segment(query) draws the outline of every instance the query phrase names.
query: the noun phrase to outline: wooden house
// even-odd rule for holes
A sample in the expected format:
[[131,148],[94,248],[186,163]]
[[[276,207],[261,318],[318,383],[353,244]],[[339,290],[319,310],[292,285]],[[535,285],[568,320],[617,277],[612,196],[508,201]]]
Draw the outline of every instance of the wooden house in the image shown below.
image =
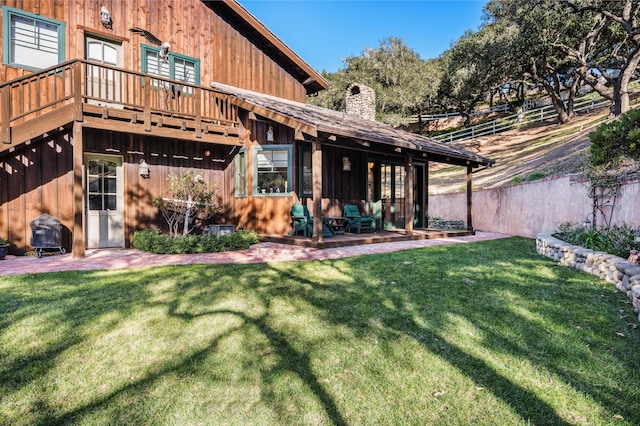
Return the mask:
[[[358,204],[363,212],[376,210],[379,227],[423,228],[426,222],[429,162],[442,162],[468,167],[467,227],[471,228],[471,171],[493,164],[490,159],[357,116],[304,104],[307,97],[329,87],[324,79],[236,1],[170,0],[3,0],[1,4],[2,35],[0,81],[0,236],[10,239],[10,252],[17,254],[30,250],[30,221],[46,212],[63,223],[63,245],[76,256],[83,256],[86,248],[130,247],[135,230],[164,225],[151,200],[165,190],[168,175],[191,169],[216,186],[223,210],[215,222],[232,224],[264,234],[287,234],[291,229],[290,210],[293,203],[306,202],[315,216],[339,215],[344,202]],[[355,97],[360,93],[357,85],[350,89]],[[322,240],[322,232],[315,232],[314,239]]]

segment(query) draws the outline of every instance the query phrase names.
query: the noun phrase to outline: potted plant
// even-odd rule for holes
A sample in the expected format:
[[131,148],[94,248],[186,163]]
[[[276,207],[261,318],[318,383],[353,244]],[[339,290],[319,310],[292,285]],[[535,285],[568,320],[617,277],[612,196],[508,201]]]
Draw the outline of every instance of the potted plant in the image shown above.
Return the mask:
[[3,260],[7,254],[9,245],[7,241],[1,237],[0,238],[0,260]]

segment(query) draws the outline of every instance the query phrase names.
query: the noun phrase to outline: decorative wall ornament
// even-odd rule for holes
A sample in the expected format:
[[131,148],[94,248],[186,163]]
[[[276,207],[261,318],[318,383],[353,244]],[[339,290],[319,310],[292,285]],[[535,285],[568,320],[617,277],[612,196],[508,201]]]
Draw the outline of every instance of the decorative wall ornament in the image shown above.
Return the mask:
[[343,171],[351,171],[351,163],[349,157],[345,157],[347,156],[343,157],[342,156]]

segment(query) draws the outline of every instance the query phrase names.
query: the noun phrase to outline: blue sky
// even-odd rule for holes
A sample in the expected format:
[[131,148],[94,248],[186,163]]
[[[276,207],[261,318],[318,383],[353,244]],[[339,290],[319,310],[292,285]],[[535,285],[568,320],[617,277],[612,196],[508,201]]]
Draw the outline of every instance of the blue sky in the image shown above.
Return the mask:
[[423,59],[437,57],[446,50],[468,29],[477,30],[482,21],[482,9],[487,0],[335,0],[239,0],[242,5],[304,60],[320,73],[323,69],[333,73],[344,67],[343,61],[346,57],[360,54],[365,48],[378,48],[381,40],[391,37],[399,38]]

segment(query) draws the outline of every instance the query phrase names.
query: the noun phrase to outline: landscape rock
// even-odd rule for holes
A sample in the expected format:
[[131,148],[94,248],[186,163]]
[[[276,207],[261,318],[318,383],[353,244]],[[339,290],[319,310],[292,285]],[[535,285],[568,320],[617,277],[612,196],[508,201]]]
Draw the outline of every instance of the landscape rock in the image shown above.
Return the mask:
[[602,252],[596,252],[582,247],[569,244],[556,238],[550,233],[539,233],[536,240],[536,249],[539,254],[572,268],[595,275],[602,279],[615,285],[617,289],[624,292],[629,298],[640,320],[640,267],[621,257]]

